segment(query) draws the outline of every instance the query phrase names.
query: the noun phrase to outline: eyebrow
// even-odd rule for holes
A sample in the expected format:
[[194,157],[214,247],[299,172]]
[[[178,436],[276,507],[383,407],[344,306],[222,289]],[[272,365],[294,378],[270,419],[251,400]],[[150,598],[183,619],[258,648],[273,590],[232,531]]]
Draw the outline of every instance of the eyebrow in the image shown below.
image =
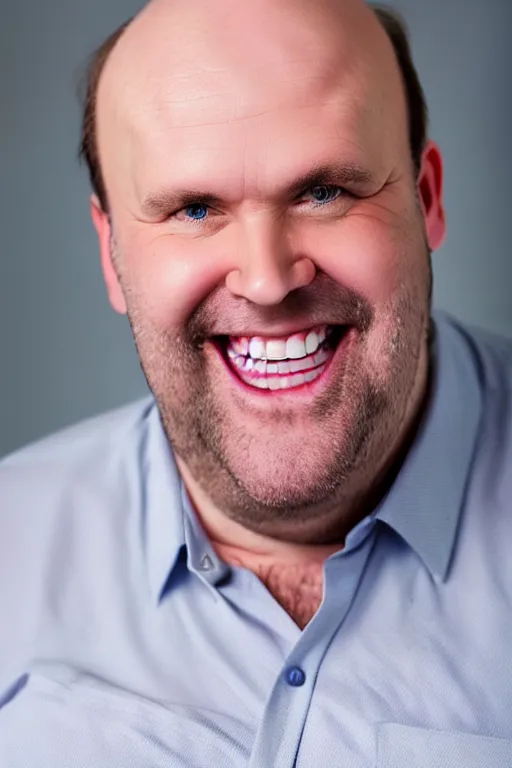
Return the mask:
[[362,167],[354,164],[327,164],[315,168],[295,180],[289,189],[290,192],[297,193],[310,187],[319,186],[326,184],[333,184],[341,186],[364,187],[370,186],[374,184],[375,180],[372,174]]
[[[374,186],[375,182],[374,176],[362,167],[354,164],[326,164],[314,168],[305,174],[297,178],[285,188],[284,193],[289,196],[295,196],[308,188],[330,184],[355,188]],[[148,194],[142,199],[141,208],[143,214],[151,217],[165,215],[194,203],[200,203],[213,207],[227,203],[222,197],[206,189],[176,188]]]

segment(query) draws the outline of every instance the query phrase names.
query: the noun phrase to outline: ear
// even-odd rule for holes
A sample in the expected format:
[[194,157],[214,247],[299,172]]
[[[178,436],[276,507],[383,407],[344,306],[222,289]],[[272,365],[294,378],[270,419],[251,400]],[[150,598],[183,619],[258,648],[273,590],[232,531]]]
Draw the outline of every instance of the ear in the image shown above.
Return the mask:
[[108,216],[103,210],[99,201],[96,195],[92,195],[90,199],[90,208],[92,221],[98,237],[102,270],[110,303],[113,309],[120,314],[126,314],[127,310],[123,293],[112,258],[111,241],[112,236],[110,220]]
[[423,213],[427,238],[430,249],[434,251],[440,247],[445,239],[446,231],[445,213],[443,203],[443,162],[441,152],[437,144],[430,140],[423,151],[420,171],[417,183],[419,197]]

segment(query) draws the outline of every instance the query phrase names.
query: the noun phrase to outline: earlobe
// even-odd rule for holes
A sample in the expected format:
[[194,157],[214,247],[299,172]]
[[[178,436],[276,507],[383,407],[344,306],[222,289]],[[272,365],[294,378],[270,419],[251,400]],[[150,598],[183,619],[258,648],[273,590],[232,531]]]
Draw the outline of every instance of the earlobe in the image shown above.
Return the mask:
[[418,181],[418,192],[424,218],[427,237],[430,249],[434,251],[442,245],[446,234],[446,225],[443,201],[443,164],[442,157],[439,147],[433,141],[429,141],[423,150],[422,161]]
[[90,199],[90,208],[92,221],[98,237],[102,270],[110,303],[113,309],[120,314],[126,314],[127,310],[123,293],[115,267],[113,263],[113,258],[111,245],[112,237],[111,224],[107,213],[103,210],[99,201],[96,195],[92,195]]

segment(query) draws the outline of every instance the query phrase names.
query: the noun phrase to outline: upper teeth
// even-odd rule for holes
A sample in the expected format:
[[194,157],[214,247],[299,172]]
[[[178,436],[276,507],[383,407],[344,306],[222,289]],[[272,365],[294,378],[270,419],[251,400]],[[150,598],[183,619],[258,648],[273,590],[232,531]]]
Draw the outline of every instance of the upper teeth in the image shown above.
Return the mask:
[[288,337],[267,339],[261,337],[239,338],[231,340],[230,345],[233,352],[240,355],[249,356],[255,360],[275,360],[298,359],[315,353],[319,347],[326,339],[327,329],[324,327],[313,331],[297,333]]

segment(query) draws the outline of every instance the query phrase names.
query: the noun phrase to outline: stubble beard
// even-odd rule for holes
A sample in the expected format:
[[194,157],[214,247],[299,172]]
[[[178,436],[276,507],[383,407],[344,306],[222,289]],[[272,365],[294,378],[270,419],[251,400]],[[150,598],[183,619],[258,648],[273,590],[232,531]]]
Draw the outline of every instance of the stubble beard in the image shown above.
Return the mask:
[[[372,325],[361,333],[345,369],[311,407],[311,419],[321,425],[324,437],[319,444],[293,440],[293,413],[275,413],[275,425],[287,427],[289,440],[262,437],[245,429],[243,422],[236,421],[217,393],[201,348],[193,344],[185,331],[177,335],[149,327],[136,299],[127,292],[128,314],[142,369],[156,400],[169,443],[201,489],[220,511],[249,529],[269,536],[281,524],[292,520],[297,529],[313,520],[326,519],[325,531],[320,525],[315,535],[318,543],[325,543],[334,535],[329,520],[334,508],[338,517],[352,518],[356,507],[365,504],[365,489],[369,489],[402,426],[416,378],[419,360],[429,328],[431,287],[430,255],[427,250],[429,283],[420,296],[417,291],[404,291],[386,311],[388,332],[382,343],[388,347],[386,377],[373,370],[362,352],[372,332]],[[262,458],[267,458],[266,472]]]

